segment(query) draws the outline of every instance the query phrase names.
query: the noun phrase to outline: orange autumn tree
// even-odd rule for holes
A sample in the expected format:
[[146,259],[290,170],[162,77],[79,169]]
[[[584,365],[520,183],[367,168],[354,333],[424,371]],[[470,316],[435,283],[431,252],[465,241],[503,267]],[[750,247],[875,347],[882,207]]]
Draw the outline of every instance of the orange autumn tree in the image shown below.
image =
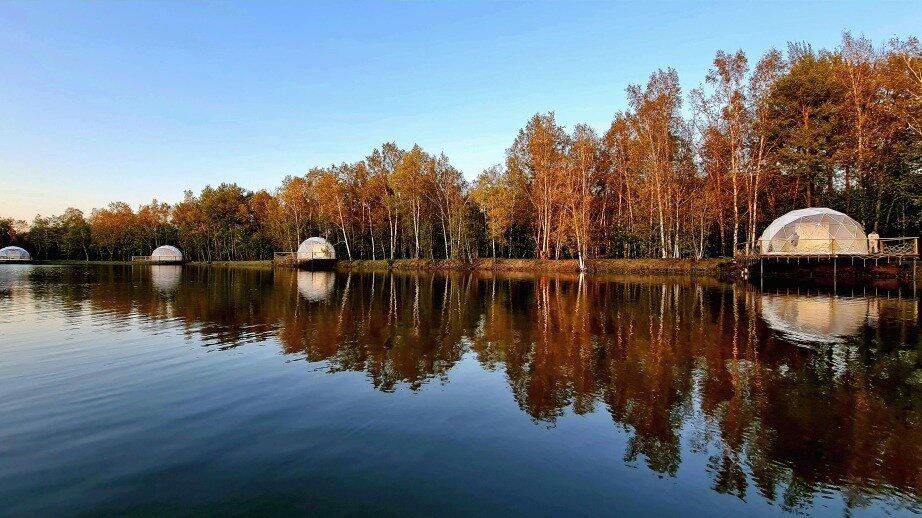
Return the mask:
[[546,259],[550,257],[552,247],[558,250],[557,243],[552,243],[552,234],[561,216],[561,208],[558,201],[566,172],[566,156],[568,144],[568,137],[561,126],[557,126],[553,112],[546,114],[536,114],[519,133],[512,145],[506,152],[508,172],[529,201],[532,209],[531,222],[536,253],[539,258]]
[[508,175],[504,172],[501,165],[497,164],[485,170],[479,175],[475,183],[471,194],[472,198],[484,215],[486,224],[487,235],[489,239],[493,258],[497,258],[496,243],[504,244],[508,242],[507,233],[512,226],[516,203],[516,191],[515,186]]
[[626,89],[626,108],[602,128],[561,124],[552,111],[530,117],[505,151],[504,168],[491,168],[476,176],[457,167],[445,153],[415,145],[407,150],[390,141],[342,165],[287,174],[276,187],[255,191],[230,183],[187,192],[172,206],[158,201],[143,205],[111,204],[88,214],[73,210],[58,216],[37,216],[12,233],[10,219],[0,216],[0,240],[27,246],[37,257],[118,259],[148,253],[158,243],[178,244],[189,257],[202,260],[269,259],[275,251],[293,251],[308,235],[330,236],[342,257],[357,259],[523,257],[575,259],[585,269],[589,258],[618,257],[698,258],[730,255],[745,242],[751,246],[765,226],[781,213],[808,205],[824,205],[845,212],[887,237],[922,233],[922,47],[914,36],[878,44],[846,32],[835,49],[815,49],[804,43],[789,45],[786,53],[771,49],[754,64],[742,50],[717,52],[699,87],[684,97],[676,70],[664,68]]

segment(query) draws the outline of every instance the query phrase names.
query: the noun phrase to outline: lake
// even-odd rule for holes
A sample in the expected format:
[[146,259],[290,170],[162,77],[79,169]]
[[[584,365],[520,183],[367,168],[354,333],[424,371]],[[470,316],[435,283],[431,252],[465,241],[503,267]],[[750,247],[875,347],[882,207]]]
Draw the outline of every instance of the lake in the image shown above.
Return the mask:
[[643,515],[786,514],[849,515],[910,514],[922,511],[922,335],[919,324],[920,302],[912,287],[817,288],[723,283],[706,279],[472,273],[340,273],[177,266],[1,266],[0,271],[0,515],[136,514],[282,514],[301,513],[403,515],[509,514]]

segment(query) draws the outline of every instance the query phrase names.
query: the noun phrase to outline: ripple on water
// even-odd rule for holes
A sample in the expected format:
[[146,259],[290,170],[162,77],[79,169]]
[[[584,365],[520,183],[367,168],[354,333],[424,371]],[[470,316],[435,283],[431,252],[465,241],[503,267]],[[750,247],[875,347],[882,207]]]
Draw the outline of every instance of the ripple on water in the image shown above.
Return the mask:
[[308,277],[285,271],[255,273],[188,268],[156,274],[138,267],[73,271],[51,268],[0,273],[0,497],[14,514],[66,514],[203,505],[205,509],[239,510],[239,498],[271,494],[285,506],[358,512],[381,508],[405,515],[437,508],[450,513],[547,512],[702,514],[773,514],[783,510],[827,514],[919,511],[920,430],[918,298],[765,292],[748,287],[632,279],[398,274]]

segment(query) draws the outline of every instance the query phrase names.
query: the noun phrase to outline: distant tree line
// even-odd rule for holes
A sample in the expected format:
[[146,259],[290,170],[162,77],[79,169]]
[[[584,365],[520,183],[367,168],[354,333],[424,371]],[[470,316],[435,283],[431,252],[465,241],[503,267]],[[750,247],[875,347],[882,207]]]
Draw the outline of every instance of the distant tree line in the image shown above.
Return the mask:
[[306,236],[322,235],[334,243],[341,257],[362,259],[512,257],[518,258],[659,257],[723,256],[756,239],[761,228],[783,212],[807,206],[826,206],[843,211],[883,235],[917,235],[922,227],[922,45],[915,37],[878,46],[846,32],[838,48],[818,51],[803,43],[789,44],[786,54],[772,49],[752,65],[744,52],[718,52],[702,85],[684,96],[674,69],[656,70],[646,84],[627,87],[628,106],[603,133],[579,123],[569,132],[556,122],[554,113],[536,114],[525,124],[506,151],[506,163],[491,166],[470,183],[445,155],[431,155],[416,145],[407,151],[387,142],[359,162],[312,169],[302,176],[288,176],[274,191],[250,191],[233,183],[206,188],[197,195],[189,190],[175,206],[155,201],[136,209],[116,201],[87,215],[74,208],[52,217],[37,216],[31,223],[0,218],[0,245],[22,244],[38,258],[122,259],[147,254],[159,244],[176,244],[195,260],[269,259],[274,251],[294,250]]

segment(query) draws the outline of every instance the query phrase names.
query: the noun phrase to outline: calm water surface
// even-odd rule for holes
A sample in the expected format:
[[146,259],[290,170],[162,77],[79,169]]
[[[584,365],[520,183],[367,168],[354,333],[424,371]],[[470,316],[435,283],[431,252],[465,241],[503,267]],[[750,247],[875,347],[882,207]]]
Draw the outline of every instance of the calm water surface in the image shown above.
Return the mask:
[[814,290],[778,287],[768,289],[680,279],[399,274],[356,275],[183,267],[64,267],[0,265],[0,515],[326,512],[338,514],[714,514],[776,515],[797,512],[836,516],[918,513],[922,508],[922,339],[919,326],[920,301],[910,289]]

